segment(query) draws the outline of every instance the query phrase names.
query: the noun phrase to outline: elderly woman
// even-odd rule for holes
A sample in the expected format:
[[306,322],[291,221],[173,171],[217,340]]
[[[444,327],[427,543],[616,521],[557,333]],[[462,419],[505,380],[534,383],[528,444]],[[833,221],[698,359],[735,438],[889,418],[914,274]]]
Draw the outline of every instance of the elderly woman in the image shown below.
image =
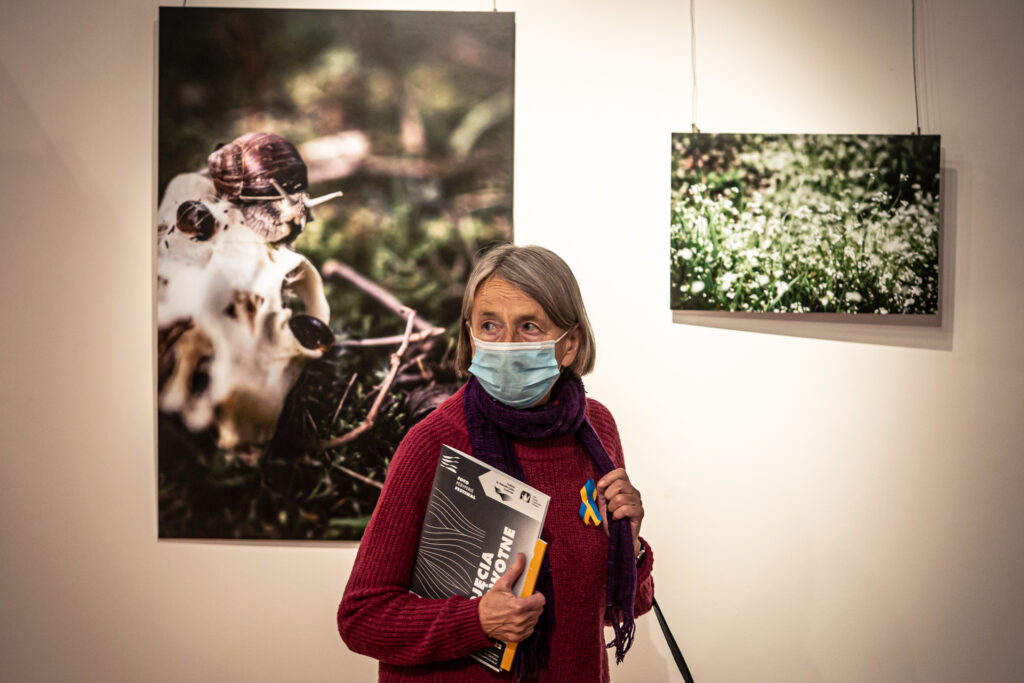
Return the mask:
[[[653,597],[652,552],[639,533],[644,513],[641,497],[624,470],[621,445],[613,417],[603,405],[586,397],[580,377],[593,370],[595,341],[576,281],[569,267],[554,253],[541,247],[504,245],[485,253],[471,274],[464,297],[456,366],[472,375],[467,384],[411,430],[397,449],[380,499],[361,544],[338,614],[338,629],[350,649],[378,659],[380,681],[484,681],[509,680],[469,658],[470,654],[489,646],[491,638],[520,643],[512,671],[518,680],[597,683],[610,680],[606,647],[614,647],[619,661],[632,643],[635,616],[649,611]],[[509,589],[526,564],[521,553],[503,577],[481,598],[424,599],[408,592],[419,536],[441,447],[445,444],[474,456],[551,495],[543,536],[549,545],[534,595],[520,599]],[[606,523],[597,528],[584,524],[579,515],[581,485],[595,478],[599,510]],[[614,641],[604,644],[605,624],[614,627]]]

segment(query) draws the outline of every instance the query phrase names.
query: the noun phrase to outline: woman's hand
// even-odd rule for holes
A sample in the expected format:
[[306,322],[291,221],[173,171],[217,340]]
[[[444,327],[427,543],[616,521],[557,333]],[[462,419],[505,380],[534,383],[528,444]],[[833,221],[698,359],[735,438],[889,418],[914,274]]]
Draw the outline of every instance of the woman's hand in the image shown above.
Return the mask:
[[630,521],[635,555],[639,553],[642,546],[639,540],[639,532],[644,513],[640,492],[632,486],[628,476],[623,468],[617,468],[602,477],[596,484],[599,511],[604,519],[621,519],[627,516]]
[[538,593],[522,598],[516,596],[512,591],[512,587],[526,565],[524,553],[518,553],[516,560],[508,569],[504,575],[496,581],[489,591],[483,595],[479,602],[478,612],[481,626],[488,637],[509,642],[521,642],[531,635],[544,607],[545,601],[543,594]]

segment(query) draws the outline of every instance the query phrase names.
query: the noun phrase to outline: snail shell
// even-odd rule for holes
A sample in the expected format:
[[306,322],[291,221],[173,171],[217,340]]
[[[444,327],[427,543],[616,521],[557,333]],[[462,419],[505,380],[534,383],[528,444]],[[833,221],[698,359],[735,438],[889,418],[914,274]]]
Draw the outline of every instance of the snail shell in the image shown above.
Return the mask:
[[334,334],[327,324],[315,317],[303,314],[295,314],[289,321],[289,327],[301,345],[308,349],[323,351],[329,349],[335,342]]
[[263,132],[253,132],[241,136],[211,153],[208,158],[209,173],[218,195],[234,202],[239,206],[248,226],[268,242],[286,241],[301,232],[309,215],[305,203],[308,198],[308,177],[307,168],[297,150],[291,143],[277,135]]
[[180,232],[192,235],[192,239],[198,241],[204,241],[213,236],[216,228],[216,220],[210,211],[202,202],[195,200],[188,200],[178,206],[176,218],[176,227]]
[[296,148],[288,141],[275,134],[260,132],[252,132],[241,136],[211,153],[208,158],[209,172],[219,195],[234,200],[247,197],[278,197],[279,193],[272,183],[277,182],[288,194],[308,192],[308,179],[307,168]]

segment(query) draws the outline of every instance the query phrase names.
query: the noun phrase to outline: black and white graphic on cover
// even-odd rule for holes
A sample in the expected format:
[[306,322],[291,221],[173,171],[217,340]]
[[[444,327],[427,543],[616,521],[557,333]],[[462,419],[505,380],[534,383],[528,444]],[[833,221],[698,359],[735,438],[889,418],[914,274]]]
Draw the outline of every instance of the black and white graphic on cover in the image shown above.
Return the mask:
[[[550,498],[546,494],[468,455],[444,445],[440,456],[430,497],[423,521],[411,586],[413,592],[424,597],[446,597],[454,595],[477,597],[487,591],[521,552],[530,558],[541,532]],[[525,578],[525,572],[512,588],[518,592]]]
[[541,504],[541,496],[535,494],[541,493],[527,486],[515,479],[497,470],[490,470],[480,475],[479,481],[485,495],[504,504],[533,519],[540,520],[546,511],[546,505]]

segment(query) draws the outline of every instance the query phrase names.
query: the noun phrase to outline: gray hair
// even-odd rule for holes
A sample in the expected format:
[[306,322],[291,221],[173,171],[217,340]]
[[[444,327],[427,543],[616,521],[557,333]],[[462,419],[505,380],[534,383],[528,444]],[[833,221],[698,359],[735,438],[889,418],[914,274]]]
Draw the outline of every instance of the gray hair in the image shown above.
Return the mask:
[[502,277],[538,303],[553,323],[564,331],[576,325],[580,333],[580,346],[570,369],[580,376],[590,373],[595,365],[596,343],[577,282],[569,266],[555,253],[545,248],[534,245],[520,247],[510,244],[502,244],[491,249],[480,257],[469,277],[463,298],[460,329],[455,362],[456,369],[460,374],[468,371],[472,358],[472,350],[467,322],[470,318],[477,291],[483,283],[493,277]]

